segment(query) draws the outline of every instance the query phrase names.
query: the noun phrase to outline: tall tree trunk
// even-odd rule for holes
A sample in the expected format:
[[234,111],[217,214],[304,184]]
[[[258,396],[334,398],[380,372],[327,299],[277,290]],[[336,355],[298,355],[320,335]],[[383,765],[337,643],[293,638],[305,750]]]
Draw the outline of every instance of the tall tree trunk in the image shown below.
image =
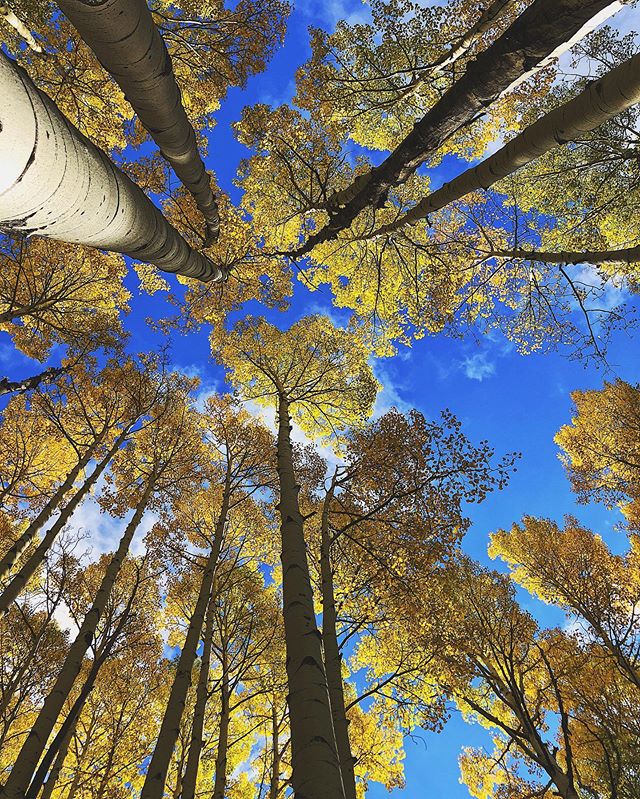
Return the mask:
[[139,503],[106,570],[93,603],[84,618],[78,633],[68,652],[56,681],[46,700],[19,753],[15,763],[4,787],[0,787],[0,796],[4,799],[23,799],[49,738],[67,698],[82,667],[85,655],[93,640],[98,623],[105,609],[108,599],[129,549],[135,532],[141,521],[152,492],[154,479],[150,478]]
[[272,749],[272,762],[269,793],[269,799],[277,799],[280,787],[280,761],[279,728],[276,704],[274,700],[272,707],[271,729]]
[[329,507],[334,488],[333,483],[323,505],[321,520],[321,553],[320,557],[322,596],[322,636],[326,673],[337,748],[345,794],[345,799],[356,799],[356,786],[354,768],[355,761],[352,753],[348,729],[349,723],[346,714],[342,673],[342,659],[337,636],[337,619],[333,575],[330,557]]
[[535,0],[492,45],[475,57],[468,65],[464,74],[414,126],[412,130],[383,163],[356,178],[351,185],[333,195],[330,202],[331,220],[292,254],[297,258],[311,251],[318,243],[335,239],[341,231],[347,228],[364,208],[377,206],[391,188],[405,182],[422,163],[460,129],[497,100],[510,86],[542,65],[558,50],[579,36],[595,15],[612,6],[610,0]]
[[220,705],[218,746],[216,755],[214,787],[212,799],[224,799],[227,781],[227,763],[229,743],[230,703],[229,680],[226,652],[223,652],[222,665],[222,675],[220,691],[221,707]]
[[488,257],[496,257],[527,260],[558,264],[578,264],[582,263],[597,264],[613,262],[630,264],[640,262],[640,245],[630,248],[607,250],[561,251],[540,251],[516,249],[512,250],[495,250],[488,253]]
[[211,594],[214,575],[220,552],[229,508],[231,489],[231,480],[229,470],[227,472],[220,513],[217,521],[210,553],[203,574],[198,596],[182,650],[178,662],[174,679],[155,747],[141,792],[140,799],[162,799],[168,770],[178,735],[183,714],[188,690],[191,684],[192,673],[202,629]]
[[2,52],[0,56],[0,94],[3,100],[0,134],[0,161],[5,167],[0,178],[0,228],[10,232],[32,234],[120,253],[169,271],[206,281],[224,279],[223,271],[209,259],[192,248],[137,186],[63,116],[51,99],[37,88],[23,69]]
[[130,617],[132,606],[137,592],[138,582],[136,582],[131,594],[115,628],[107,638],[97,652],[86,680],[60,728],[53,739],[40,763],[24,799],[36,799],[54,759],[66,740],[73,734],[77,721],[89,695],[94,688],[97,677],[102,666],[108,658]]
[[296,799],[343,799],[344,793],[335,739],[320,637],[316,623],[303,527],[298,498],[299,489],[294,472],[290,434],[291,425],[288,401],[284,395],[280,395],[278,409],[277,465],[280,489],[279,510],[281,521],[284,622],[287,659],[288,693],[292,749],[292,784]]
[[40,799],[51,799],[64,764],[75,729],[75,725],[69,729],[59,749],[55,760],[44,786]]
[[4,19],[7,24],[11,26],[24,41],[31,50],[37,53],[41,53],[42,49],[33,36],[26,24],[16,15],[8,4],[4,3],[0,3],[0,16]]
[[69,472],[64,480],[44,506],[19,537],[4,554],[0,562],[0,578],[5,578],[20,555],[36,536],[39,531],[50,518],[54,512],[62,502],[69,491],[73,486],[79,474],[91,461],[98,446],[102,440],[103,436],[98,436],[86,450]]
[[407,225],[412,224],[443,208],[458,199],[478,189],[485,189],[558,146],[575,140],[640,101],[640,55],[635,55],[586,87],[578,96],[548,113],[529,126],[502,148],[476,166],[469,169],[418,203],[409,211],[395,221],[376,230],[371,236],[387,234]]
[[128,434],[128,430],[124,430],[116,439],[113,444],[91,474],[65,506],[54,523],[45,534],[43,539],[0,595],[0,613],[7,611],[11,604],[27,585],[28,581],[43,562],[46,555],[57,536],[69,520],[77,507],[96,483]]
[[195,795],[200,759],[204,743],[203,737],[206,708],[208,697],[208,684],[211,660],[211,653],[213,633],[213,604],[210,600],[205,622],[205,628],[203,640],[203,649],[196,693],[196,697],[192,725],[192,730],[186,767],[182,782],[182,790],[181,799],[195,799]]
[[183,107],[180,90],[176,82],[169,54],[145,0],[107,0],[97,3],[92,0],[59,0],[58,5],[70,20],[106,70],[118,84],[144,127],[150,134],[188,191],[193,195],[206,223],[207,240],[212,241],[217,238],[219,230],[218,210],[204,164],[198,152],[195,133]]

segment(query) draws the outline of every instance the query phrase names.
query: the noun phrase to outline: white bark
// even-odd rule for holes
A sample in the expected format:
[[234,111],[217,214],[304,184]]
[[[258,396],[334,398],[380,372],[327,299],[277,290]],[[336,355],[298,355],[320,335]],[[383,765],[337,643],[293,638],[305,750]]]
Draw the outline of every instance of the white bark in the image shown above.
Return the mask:
[[32,33],[22,20],[14,13],[10,6],[4,3],[0,3],[0,16],[4,19],[6,23],[13,27],[18,34],[25,42],[31,50],[37,53],[42,53],[42,49],[33,36]]
[[139,188],[63,116],[51,99],[37,89],[24,70],[4,54],[0,54],[0,228],[10,232],[32,234],[120,253],[167,271],[206,281],[224,280],[223,271],[208,258],[191,247]]
[[193,195],[206,223],[207,241],[215,241],[219,231],[219,216],[209,177],[198,151],[195,132],[187,117],[182,103],[180,90],[175,79],[169,54],[145,0],[59,0],[58,4],[103,66],[119,85],[143,126],[153,138],[183,184]]
[[487,188],[560,145],[577,140],[631,106],[640,102],[640,55],[636,55],[590,84],[576,97],[543,116],[495,153],[476,166],[467,170],[432,194],[426,197],[405,214],[392,223],[382,226],[372,236],[387,234],[425,218],[430,214],[474,191]]

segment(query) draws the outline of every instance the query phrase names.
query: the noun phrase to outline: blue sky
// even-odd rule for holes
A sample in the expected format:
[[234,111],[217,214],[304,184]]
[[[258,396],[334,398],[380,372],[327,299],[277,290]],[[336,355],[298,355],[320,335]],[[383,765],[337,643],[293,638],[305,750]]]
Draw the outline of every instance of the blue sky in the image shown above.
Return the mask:
[[[464,542],[468,553],[486,563],[488,533],[517,521],[525,513],[560,518],[570,512],[599,531],[616,550],[624,547],[624,537],[612,529],[620,517],[598,506],[577,506],[559,460],[553,437],[561,425],[569,421],[571,413],[570,391],[601,386],[606,374],[594,364],[569,360],[564,352],[522,356],[501,337],[455,339],[437,336],[420,340],[410,349],[404,349],[394,358],[376,361],[374,367],[384,389],[377,406],[380,411],[396,403],[400,408],[416,407],[428,417],[437,416],[442,408],[449,408],[463,421],[466,434],[473,440],[488,439],[498,454],[519,450],[523,455],[508,488],[490,497],[482,506],[469,508],[474,523]],[[235,140],[230,124],[239,119],[243,106],[257,102],[277,103],[289,101],[294,94],[293,73],[309,54],[307,26],[311,24],[331,29],[340,17],[355,21],[367,19],[367,7],[355,0],[302,0],[291,16],[284,46],[278,50],[266,72],[251,79],[246,90],[231,90],[216,118],[216,125],[209,135],[208,166],[216,173],[220,185],[237,199],[238,191],[232,184],[238,161],[249,152]],[[395,797],[469,797],[466,788],[459,784],[457,758],[462,745],[476,745],[485,740],[483,732],[454,718],[441,735],[424,734],[421,741],[407,741],[406,789],[393,792]],[[203,391],[222,387],[223,372],[211,363],[206,331],[185,336],[172,335],[172,355],[175,365],[201,378]],[[134,295],[127,326],[132,333],[132,350],[149,350],[160,340],[143,322],[149,316],[157,318],[172,312],[161,293],[150,298],[139,294],[134,273],[127,279]],[[640,350],[638,334],[618,334],[612,341],[609,360],[614,373],[632,382],[639,382]],[[322,311],[334,314],[328,289],[313,294],[297,281],[290,310],[283,314],[267,314],[282,327],[308,313]],[[38,371],[29,359],[15,354],[5,333],[0,340],[0,368],[12,376]],[[543,620],[558,621],[532,600],[526,602]],[[86,526],[103,524],[86,507],[83,522]],[[368,794],[374,799],[387,795],[385,790],[375,785]],[[109,548],[108,531],[98,549]],[[629,25],[629,12],[623,12],[622,25]]]

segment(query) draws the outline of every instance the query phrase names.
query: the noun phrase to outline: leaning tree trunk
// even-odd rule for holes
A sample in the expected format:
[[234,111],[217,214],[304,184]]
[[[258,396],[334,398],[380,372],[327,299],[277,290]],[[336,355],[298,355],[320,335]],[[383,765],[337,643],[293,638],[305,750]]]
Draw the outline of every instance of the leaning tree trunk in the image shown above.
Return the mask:
[[8,394],[18,394],[33,390],[37,388],[44,382],[50,382],[68,371],[68,367],[51,367],[36,374],[19,380],[13,381],[6,377],[0,378],[0,396]]
[[198,595],[185,640],[178,662],[174,679],[161,726],[139,799],[162,799],[168,770],[178,735],[199,643],[207,609],[211,594],[214,575],[222,544],[229,507],[231,491],[230,475],[227,471],[220,513],[216,525],[213,541],[203,574]]
[[0,228],[10,232],[37,235],[124,254],[141,261],[154,264],[161,269],[206,281],[224,279],[223,271],[204,255],[193,249],[135,184],[65,118],[49,97],[37,89],[25,71],[2,52],[0,58],[0,161],[4,168],[0,178]]
[[73,486],[79,474],[90,462],[103,437],[97,437],[88,447],[69,472],[64,480],[37,515],[28,525],[24,531],[5,553],[0,561],[0,578],[6,577],[20,555],[34,539],[39,531],[49,519],[62,502],[69,491]]
[[135,532],[141,521],[153,489],[153,477],[147,483],[144,492],[111,560],[106,570],[93,603],[83,620],[78,633],[68,652],[56,681],[46,700],[21,749],[4,787],[0,787],[0,798],[5,799],[23,799],[32,779],[33,775],[66,700],[81,669],[85,655],[93,640],[98,624],[107,604],[108,599],[129,549]]
[[47,553],[57,537],[69,520],[79,504],[88,494],[106,468],[128,434],[128,430],[124,430],[116,439],[113,444],[91,474],[65,506],[54,523],[47,531],[38,545],[0,595],[0,613],[6,612],[12,603],[25,588],[29,580],[44,561]]
[[629,248],[608,250],[560,251],[541,251],[517,249],[511,250],[494,250],[488,253],[486,257],[495,257],[533,261],[556,264],[578,264],[587,263],[591,264],[614,263],[624,263],[628,264],[640,262],[640,245]]
[[560,145],[576,140],[640,101],[640,55],[635,55],[596,81],[589,83],[585,89],[573,99],[546,114],[523,131],[502,148],[475,167],[469,169],[422,200],[408,212],[393,222],[378,229],[371,236],[387,234],[425,218],[431,213],[441,209],[475,190],[487,188]]
[[292,785],[296,799],[344,799],[344,791],[337,752],[320,637],[316,622],[303,527],[303,521],[299,506],[298,491],[293,465],[289,405],[286,397],[280,395],[278,410],[277,465],[280,490],[279,511],[281,520],[283,601],[292,755]]
[[342,659],[337,634],[337,620],[333,574],[330,557],[329,505],[333,492],[333,484],[323,504],[321,520],[321,548],[320,559],[322,594],[322,636],[326,673],[337,748],[344,788],[345,799],[356,799],[356,788],[354,767],[355,761],[352,752],[348,729],[349,721],[346,714],[342,670]]
[[16,15],[8,4],[4,3],[0,3],[0,17],[4,19],[7,24],[14,28],[16,32],[25,42],[31,50],[37,53],[41,53],[42,49],[25,23]]
[[58,0],[59,7],[70,20],[106,70],[118,84],[144,127],[150,134],[188,191],[193,195],[206,223],[207,241],[214,241],[219,231],[219,216],[209,177],[198,151],[194,129],[188,119],[182,103],[180,90],[176,82],[169,54],[145,0],[103,0],[97,3],[93,0]]
[[195,704],[192,723],[192,728],[187,761],[182,783],[181,799],[195,799],[195,795],[201,754],[204,746],[204,727],[206,708],[209,695],[208,684],[211,660],[211,655],[213,632],[213,603],[210,601],[206,617],[203,641],[203,650],[197,687]]
[[221,703],[220,708],[218,745],[216,754],[214,786],[212,799],[224,799],[227,781],[227,767],[229,743],[230,707],[230,700],[229,679],[226,652],[223,652],[222,665],[222,674],[220,690]]
[[55,758],[75,729],[77,721],[89,695],[93,689],[100,670],[105,662],[109,657],[125,626],[131,617],[131,609],[136,596],[139,583],[137,581],[115,628],[106,639],[94,658],[90,671],[78,695],[60,728],[53,739],[40,763],[24,799],[37,799],[38,795]]
[[75,730],[75,726],[68,730],[67,735],[62,743],[52,767],[49,773],[41,794],[39,799],[51,799],[68,753],[68,750]]
[[382,163],[356,178],[351,185],[333,195],[329,202],[331,215],[329,223],[308,238],[305,243],[291,254],[297,258],[311,251],[318,243],[335,239],[341,231],[346,229],[364,208],[377,206],[386,196],[390,189],[405,182],[422,163],[460,129],[482,113],[516,82],[547,62],[555,53],[580,34],[595,16],[612,5],[610,0],[535,0],[494,43],[471,60],[463,76],[453,84]]

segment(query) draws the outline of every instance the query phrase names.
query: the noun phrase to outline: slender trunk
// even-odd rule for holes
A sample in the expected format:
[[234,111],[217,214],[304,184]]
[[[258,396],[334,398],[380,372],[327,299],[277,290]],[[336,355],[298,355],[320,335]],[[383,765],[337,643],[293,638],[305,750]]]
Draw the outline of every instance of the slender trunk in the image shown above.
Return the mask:
[[274,700],[272,707],[272,717],[271,721],[272,725],[271,735],[272,741],[272,763],[269,793],[269,799],[277,799],[280,786],[280,759],[279,736],[279,728],[276,705]]
[[287,659],[288,694],[292,748],[292,784],[296,799],[343,799],[344,791],[336,748],[320,635],[316,623],[303,527],[298,498],[299,487],[295,479],[290,435],[291,425],[288,402],[285,396],[280,395],[278,409],[277,465],[280,488],[279,511],[281,520],[284,621]]
[[205,616],[211,594],[214,574],[221,548],[229,507],[231,490],[230,475],[227,471],[220,514],[217,522],[212,545],[202,578],[199,593],[183,647],[179,658],[173,683],[160,730],[139,799],[159,799],[163,796],[167,773],[178,735],[183,714],[188,690],[191,684],[192,673]]
[[191,737],[186,767],[182,782],[182,799],[195,799],[195,795],[200,758],[204,743],[203,739],[205,715],[208,696],[208,682],[210,669],[213,632],[213,615],[212,602],[210,601],[205,623],[205,628],[203,642],[203,649],[200,670],[196,692],[196,699],[193,717]]
[[217,751],[216,755],[214,788],[212,799],[224,799],[227,780],[227,762],[229,733],[230,711],[229,680],[226,651],[222,659],[222,676],[220,693],[221,703],[219,721],[219,734]]
[[517,249],[513,250],[494,250],[487,254],[491,257],[496,257],[527,260],[558,264],[578,264],[583,263],[598,264],[610,262],[630,264],[640,262],[640,245],[630,248],[607,250],[561,251],[538,251]]
[[586,87],[578,96],[549,112],[528,127],[502,148],[475,167],[469,169],[422,200],[408,212],[393,222],[378,229],[371,236],[386,234],[418,221],[470,193],[479,189],[485,189],[558,146],[577,139],[633,105],[640,102],[640,55],[635,55]]
[[40,799],[51,799],[54,790],[62,770],[75,729],[75,724],[69,730],[58,751],[55,761],[44,786]]
[[146,0],[110,0],[98,4],[90,0],[59,0],[58,6],[70,20],[106,70],[118,84],[137,115],[142,125],[150,134],[188,191],[193,195],[206,223],[207,240],[212,241],[217,238],[219,230],[219,215],[209,178],[197,148],[195,132],[186,115],[168,51],[154,22]]
[[12,393],[23,393],[37,388],[42,382],[49,382],[69,370],[64,367],[51,367],[39,373],[23,379],[15,381],[11,381],[6,377],[0,378],[0,396]]
[[98,623],[104,611],[110,594],[129,549],[134,534],[141,521],[153,489],[153,478],[149,480],[139,503],[106,570],[93,603],[84,618],[78,633],[68,652],[58,677],[24,743],[6,783],[0,790],[1,799],[24,799],[26,791],[30,783],[40,758],[67,698],[80,671],[87,651],[93,640]]
[[78,718],[93,687],[102,666],[108,658],[114,646],[118,640],[130,616],[131,608],[137,592],[138,583],[136,583],[125,608],[121,615],[115,628],[106,639],[103,646],[97,652],[86,680],[64,721],[47,750],[39,765],[25,799],[37,799],[37,796],[55,756],[74,729]]
[[45,534],[43,539],[0,595],[0,613],[7,611],[11,604],[27,585],[28,581],[43,562],[46,555],[56,538],[71,517],[77,507],[96,483],[128,434],[128,430],[124,430],[116,439],[106,454],[80,488],[65,506],[54,523]]
[[328,513],[333,491],[333,485],[324,502],[321,521],[321,554],[320,558],[322,595],[322,637],[329,695],[337,748],[345,794],[345,799],[356,799],[356,787],[354,767],[355,761],[352,753],[348,730],[349,724],[346,713],[342,675],[342,659],[337,636],[337,619],[333,575],[330,557],[330,538]]
[[100,435],[85,451],[49,500],[20,536],[5,553],[0,561],[0,578],[6,577],[12,567],[23,551],[28,546],[61,503],[74,484],[79,474],[89,463],[102,439]]
[[35,39],[32,33],[23,21],[16,15],[8,4],[4,3],[0,3],[0,16],[4,19],[7,24],[11,26],[24,41],[31,50],[37,53],[42,53],[42,49]]
[[0,178],[0,228],[25,235],[37,234],[45,237],[121,253],[164,270],[207,281],[224,279],[223,271],[203,254],[192,249],[136,184],[111,162],[107,155],[87,139],[64,117],[51,99],[37,88],[23,69],[2,52],[0,56],[0,95],[3,101],[0,134],[0,161],[5,167]]
[[610,0],[535,0],[495,42],[471,61],[462,77],[440,98],[382,164],[357,177],[351,185],[333,195],[330,202],[331,220],[292,254],[299,258],[319,243],[335,239],[341,231],[349,227],[358,214],[367,207],[375,207],[385,198],[390,189],[405,182],[424,161],[458,131],[482,113],[514,83],[546,63],[559,50],[582,35],[592,19],[604,10],[614,10]]

